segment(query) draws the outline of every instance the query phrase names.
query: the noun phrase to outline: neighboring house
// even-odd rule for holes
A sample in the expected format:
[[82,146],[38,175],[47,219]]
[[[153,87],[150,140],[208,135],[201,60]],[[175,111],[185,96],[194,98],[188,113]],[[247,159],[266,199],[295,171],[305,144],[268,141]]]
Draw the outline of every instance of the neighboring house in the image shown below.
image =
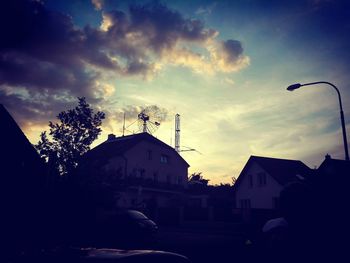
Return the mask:
[[1,179],[0,190],[1,224],[0,230],[1,234],[0,241],[10,249],[16,249],[16,246],[23,246],[27,243],[35,244],[35,240],[39,235],[40,224],[43,196],[42,196],[45,180],[45,164],[15,121],[3,105],[0,104],[0,175]]
[[[330,240],[335,240],[340,239],[339,233],[349,233],[349,223],[350,219],[349,208],[350,193],[349,189],[350,181],[350,161],[336,159],[332,159],[328,154],[317,170],[317,176],[314,177],[312,183],[316,191],[315,194],[317,202],[316,205],[316,210],[319,213],[316,218],[320,218],[319,223],[320,229],[324,228],[326,230],[321,234]],[[333,226],[328,228],[323,226]]]
[[111,133],[107,140],[94,148],[84,155],[79,165],[80,180],[84,182],[88,181],[91,185],[97,183],[97,184],[108,185],[110,190],[115,192],[116,200],[116,206],[121,207],[131,207],[143,209],[151,209],[157,207],[165,207],[179,202],[183,196],[183,192],[187,185],[189,164],[171,147],[148,133],[141,133],[132,135],[117,137]]
[[251,156],[239,176],[234,186],[234,191],[237,208],[246,209],[277,209],[279,206],[279,195],[281,191],[286,184],[299,181],[303,181],[312,171],[310,168],[300,161],[296,160],[292,160],[272,158],[255,156]]
[[331,156],[327,154],[325,157],[325,159],[322,163],[317,170],[318,174],[321,176],[325,176],[325,177],[329,176],[330,178],[327,179],[334,180],[334,176],[336,176],[338,181],[339,177],[344,177],[349,178],[350,174],[350,161],[335,159],[331,158]]
[[12,117],[2,104],[0,104],[0,151],[2,186],[5,188],[9,189],[9,187],[19,187],[22,183],[26,189],[30,188],[31,186],[38,187],[44,182],[44,178],[45,166],[44,162],[40,157],[35,149]]
[[348,201],[350,198],[349,188],[350,182],[350,161],[336,159],[332,159],[330,155],[327,154],[325,159],[316,171],[317,176],[314,177],[312,182],[313,184],[319,192],[320,199],[322,199],[322,204],[329,210],[332,206],[332,209],[339,208],[337,209],[342,209],[348,206]]

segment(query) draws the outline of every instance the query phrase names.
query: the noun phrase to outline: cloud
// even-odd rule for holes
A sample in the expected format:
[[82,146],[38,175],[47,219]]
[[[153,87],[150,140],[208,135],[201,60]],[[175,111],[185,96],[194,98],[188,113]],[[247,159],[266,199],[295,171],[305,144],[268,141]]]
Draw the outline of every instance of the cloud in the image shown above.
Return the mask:
[[132,23],[132,28],[137,31],[142,32],[148,40],[149,47],[155,51],[159,52],[165,49],[170,49],[175,46],[178,41],[201,42],[208,40],[216,35],[216,30],[212,29],[207,29],[202,21],[195,19],[185,19],[179,12],[172,10],[161,4],[154,2],[144,6],[137,5],[130,7],[130,15]]
[[217,2],[215,2],[210,5],[206,6],[201,6],[196,10],[195,14],[200,15],[210,15],[213,11],[217,5]]
[[91,2],[94,6],[96,10],[101,10],[103,7],[104,1],[102,0],[91,0]]
[[[144,5],[134,5],[130,7],[129,14],[115,10],[102,13],[103,19],[99,29],[106,34],[108,47],[113,50],[113,55],[121,57],[128,60],[128,64],[124,73],[128,75],[136,74],[141,75],[146,78],[157,73],[160,69],[169,64],[180,66],[187,67],[198,73],[233,72],[243,68],[249,65],[249,58],[243,54],[243,48],[240,42],[236,40],[229,40],[221,42],[217,38],[219,34],[217,30],[211,28],[207,28],[201,20],[185,18],[178,12],[156,2]],[[195,51],[192,47],[201,50],[201,52]]]
[[192,69],[194,72],[199,73],[213,74],[215,73],[215,69],[207,58],[201,54],[200,53],[194,52],[186,48],[182,48],[180,49],[174,49],[164,54],[162,61],[165,64],[171,64],[184,67],[188,67]]
[[[117,10],[101,11],[102,19],[100,27],[87,26],[80,28],[75,25],[71,16],[56,11],[48,10],[41,1],[16,0],[4,2],[0,12],[0,32],[1,36],[0,49],[0,100],[14,106],[9,100],[22,102],[17,105],[19,113],[27,107],[46,110],[33,102],[33,98],[41,98],[43,104],[52,103],[59,105],[63,102],[74,101],[76,96],[85,96],[90,103],[96,106],[113,95],[114,89],[107,80],[111,78],[137,76],[149,80],[169,64],[186,67],[198,73],[233,72],[249,65],[249,58],[244,55],[241,43],[236,40],[218,41],[218,32],[214,29],[206,27],[202,20],[185,18],[181,13],[157,2],[141,5],[131,5],[128,12]],[[103,1],[92,0],[92,3],[98,11],[103,8]],[[33,113],[32,119],[36,113],[29,110],[26,114]]]
[[213,47],[210,48],[212,60],[214,65],[222,72],[232,72],[237,71],[246,67],[250,64],[250,60],[248,56],[243,55],[243,48],[241,42],[234,40],[230,39],[230,40],[223,41],[218,43],[215,43]]
[[236,82],[232,79],[227,77],[223,80],[223,83],[225,83],[229,85],[229,86],[233,86],[235,83]]

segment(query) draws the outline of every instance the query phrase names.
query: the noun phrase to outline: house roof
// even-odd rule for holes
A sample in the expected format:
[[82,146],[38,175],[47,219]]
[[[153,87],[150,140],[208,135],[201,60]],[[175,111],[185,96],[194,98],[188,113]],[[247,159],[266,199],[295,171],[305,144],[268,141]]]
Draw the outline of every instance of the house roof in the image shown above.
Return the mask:
[[[3,164],[1,169],[4,174],[12,175],[10,177],[17,177],[21,176],[29,178],[31,176],[23,176],[26,175],[38,176],[43,174],[44,164],[37,152],[5,107],[1,103],[0,105],[0,158]],[[33,180],[33,177],[30,178]]]
[[325,160],[322,163],[318,169],[318,172],[322,174],[337,175],[347,175],[347,177],[350,173],[350,161],[336,159],[332,159],[330,156],[326,156]]
[[110,158],[114,156],[123,155],[127,151],[137,144],[143,141],[148,141],[175,152],[184,163],[188,166],[189,165],[172,147],[153,136],[147,133],[138,133],[140,134],[126,135],[128,136],[116,137],[115,139],[111,139],[104,142],[92,149],[83,156],[83,159],[89,160],[94,159],[102,159],[100,158],[106,159]]
[[309,176],[313,170],[311,169],[302,162],[298,160],[294,160],[274,158],[269,157],[255,156],[251,156],[240,174],[237,180],[236,185],[243,179],[241,179],[248,169],[254,162],[258,164],[269,174],[281,185],[283,186],[291,182],[301,181],[300,178]]

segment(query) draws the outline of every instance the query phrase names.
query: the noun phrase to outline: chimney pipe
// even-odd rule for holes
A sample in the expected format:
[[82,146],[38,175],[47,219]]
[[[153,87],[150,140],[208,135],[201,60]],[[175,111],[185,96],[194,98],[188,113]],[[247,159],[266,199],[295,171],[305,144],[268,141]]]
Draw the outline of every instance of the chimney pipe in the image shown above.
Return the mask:
[[108,134],[108,138],[107,141],[111,141],[116,139],[116,135],[112,134]]

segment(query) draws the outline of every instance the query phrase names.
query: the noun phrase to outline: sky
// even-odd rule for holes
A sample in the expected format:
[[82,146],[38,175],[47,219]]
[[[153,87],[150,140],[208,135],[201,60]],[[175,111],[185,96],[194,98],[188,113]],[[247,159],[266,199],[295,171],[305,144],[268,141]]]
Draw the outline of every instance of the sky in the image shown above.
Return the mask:
[[319,0],[267,1],[252,0],[220,1],[193,0],[189,1],[125,1],[121,0],[37,1],[14,0],[1,3],[0,16],[0,101],[10,112],[33,144],[37,143],[41,132],[48,129],[48,121],[54,121],[58,112],[74,107],[77,103],[77,97],[85,97],[91,106],[106,113],[101,135],[93,146],[105,141],[108,134],[122,135],[124,112],[126,117],[127,134],[138,133],[137,114],[146,107],[151,107],[162,113],[161,124],[152,135],[174,147],[175,138],[174,123],[175,114],[181,114],[180,148],[184,150],[190,148],[198,151],[182,151],[181,156],[190,164],[189,173],[200,172],[213,184],[230,183],[233,177],[237,177],[251,155],[301,160],[312,168],[319,166],[328,152],[333,158],[344,159],[344,151],[336,92],[328,85],[305,86],[293,92],[285,91],[290,84],[327,81],[336,85],[341,92],[347,130],[350,126],[350,78],[348,73],[350,57],[350,3],[346,1]]

